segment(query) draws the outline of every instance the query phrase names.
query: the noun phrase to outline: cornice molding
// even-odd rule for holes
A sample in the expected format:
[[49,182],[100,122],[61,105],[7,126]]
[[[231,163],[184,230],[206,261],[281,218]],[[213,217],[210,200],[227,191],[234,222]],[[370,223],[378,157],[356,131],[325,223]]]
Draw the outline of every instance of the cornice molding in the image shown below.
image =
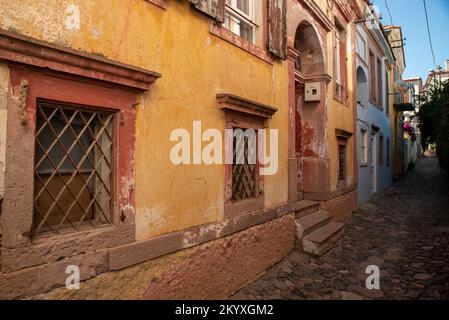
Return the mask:
[[273,107],[269,106],[230,94],[217,94],[218,107],[225,111],[236,111],[250,115],[260,117],[266,119],[271,119],[274,114],[279,110]]
[[295,78],[300,81],[305,83],[308,82],[322,82],[326,84],[329,84],[332,79],[332,77],[328,74],[326,73],[308,76],[306,76],[302,74],[298,71],[296,69],[295,74]]
[[353,8],[350,5],[347,0],[344,1],[344,2],[340,0],[336,0],[335,3],[338,10],[346,21],[346,23],[350,23],[349,22],[354,20],[356,16],[357,15],[353,12]]
[[12,62],[48,69],[55,71],[121,85],[144,91],[149,90],[150,86],[162,75],[159,73],[135,67],[106,59],[89,54],[66,48],[0,29],[0,60]]
[[287,59],[294,61],[295,61],[299,58],[300,54],[300,53],[297,49],[290,46],[287,49]]
[[337,137],[347,139],[351,138],[353,135],[353,133],[339,128],[336,128],[335,131]]
[[315,2],[312,0],[298,0],[298,2],[304,6],[306,10],[307,11],[317,20],[324,29],[326,32],[330,32],[333,28],[333,25],[331,21]]

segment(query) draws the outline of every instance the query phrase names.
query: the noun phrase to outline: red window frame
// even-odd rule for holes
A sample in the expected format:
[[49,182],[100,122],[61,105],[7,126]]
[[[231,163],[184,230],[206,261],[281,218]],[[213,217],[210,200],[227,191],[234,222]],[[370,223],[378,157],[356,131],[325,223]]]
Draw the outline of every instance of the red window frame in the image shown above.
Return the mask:
[[[255,197],[239,201],[232,201],[233,189],[233,168],[234,164],[225,164],[225,205],[224,209],[225,213],[225,217],[229,218],[245,212],[249,212],[264,209],[264,204],[263,181],[263,176],[259,174],[259,152],[264,150],[259,150],[256,154],[257,160],[256,170],[257,188]],[[258,130],[264,128],[264,120],[260,118],[250,116],[231,111],[225,111],[225,129],[254,129],[257,137]]]
[[[72,248],[74,253],[79,250],[91,252],[107,247],[124,244],[135,241],[134,214],[135,203],[134,188],[134,167],[136,111],[134,107],[136,99],[136,91],[114,84],[107,84],[56,72],[44,71],[39,68],[10,63],[10,80],[14,96],[18,96],[21,82],[25,79],[28,83],[28,93],[26,97],[26,125],[22,124],[13,99],[8,99],[7,160],[7,166],[5,202],[7,209],[3,214],[3,222],[6,227],[3,233],[3,246],[13,250],[2,258],[2,268],[11,271],[26,267],[30,267],[52,261],[37,253],[53,247],[54,255],[65,250],[75,241],[91,237],[98,238],[98,241],[93,241],[86,247]],[[56,234],[42,234],[31,240],[29,235],[32,225],[34,197],[35,134],[37,100],[55,101],[64,104],[84,106],[95,109],[114,110],[117,114],[114,120],[115,133],[113,178],[111,185],[113,195],[111,215],[111,224],[100,228]],[[14,258],[14,247],[29,247],[29,257],[18,262]],[[11,203],[16,198],[16,205],[12,207]]]

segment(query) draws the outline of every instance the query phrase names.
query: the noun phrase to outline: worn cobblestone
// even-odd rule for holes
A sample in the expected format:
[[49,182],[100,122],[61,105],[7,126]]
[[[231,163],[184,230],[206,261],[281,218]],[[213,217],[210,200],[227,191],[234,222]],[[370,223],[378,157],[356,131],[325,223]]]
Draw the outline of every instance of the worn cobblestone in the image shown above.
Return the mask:
[[[302,253],[299,246],[281,262],[270,269],[259,279],[233,295],[230,299],[349,299],[449,299],[449,196],[447,178],[438,168],[437,158],[422,158],[413,170],[383,193],[375,196],[370,202],[359,207],[346,222],[342,239],[338,245],[319,258],[312,258]],[[368,276],[365,272],[368,265],[378,265],[381,271],[380,282],[380,290],[366,290],[365,281]]]

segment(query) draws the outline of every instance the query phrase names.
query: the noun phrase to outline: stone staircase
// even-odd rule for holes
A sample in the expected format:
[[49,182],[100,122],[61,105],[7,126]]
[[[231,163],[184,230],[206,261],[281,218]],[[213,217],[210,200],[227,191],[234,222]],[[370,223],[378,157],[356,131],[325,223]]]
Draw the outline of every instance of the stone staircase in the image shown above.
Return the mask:
[[344,223],[332,221],[331,216],[328,212],[318,209],[319,202],[317,206],[313,206],[316,210],[300,210],[296,211],[296,228],[297,240],[301,246],[304,252],[316,256],[320,256],[333,247],[338,242],[341,237],[344,225]]

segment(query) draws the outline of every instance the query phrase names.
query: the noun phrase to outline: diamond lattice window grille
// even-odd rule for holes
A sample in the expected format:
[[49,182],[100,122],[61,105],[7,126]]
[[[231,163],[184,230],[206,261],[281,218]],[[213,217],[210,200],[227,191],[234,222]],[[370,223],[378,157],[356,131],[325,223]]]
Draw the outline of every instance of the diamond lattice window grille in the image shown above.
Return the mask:
[[243,163],[239,165],[237,160],[238,156],[238,151],[241,146],[239,144],[239,140],[234,136],[233,149],[233,156],[232,179],[232,200],[234,202],[252,198],[256,198],[257,194],[257,164],[250,164],[249,160],[251,153],[249,146],[249,138],[246,136],[244,136],[240,143],[243,143]]
[[95,227],[111,223],[112,199],[111,185],[113,168],[114,122],[115,112],[76,107],[54,103],[43,102],[39,101],[37,105],[35,149],[35,176],[34,207],[32,236],[45,232],[57,233],[63,230],[77,230]]
[[346,146],[344,145],[339,145],[338,150],[338,163],[339,167],[338,172],[338,176],[339,180],[345,180],[346,178],[346,169],[345,165],[346,157]]

